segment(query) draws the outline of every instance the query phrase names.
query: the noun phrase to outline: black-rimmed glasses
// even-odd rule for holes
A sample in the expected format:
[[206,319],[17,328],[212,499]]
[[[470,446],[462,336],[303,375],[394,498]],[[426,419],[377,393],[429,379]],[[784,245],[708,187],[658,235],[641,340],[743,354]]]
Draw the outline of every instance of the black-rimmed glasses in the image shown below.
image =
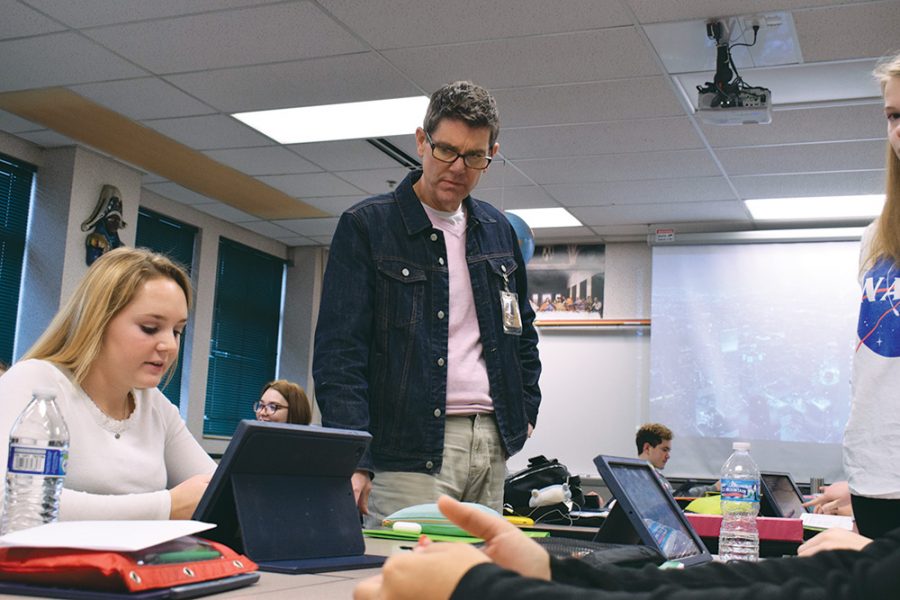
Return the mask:
[[470,169],[483,170],[487,168],[492,161],[492,157],[480,154],[462,154],[449,147],[439,143],[435,143],[427,132],[425,132],[426,139],[432,150],[432,156],[437,160],[446,163],[453,164],[457,159],[462,158],[465,166]]
[[263,403],[259,401],[255,401],[252,406],[254,413],[261,413],[267,416],[272,416],[279,410],[283,409],[287,409],[289,407],[273,403]]

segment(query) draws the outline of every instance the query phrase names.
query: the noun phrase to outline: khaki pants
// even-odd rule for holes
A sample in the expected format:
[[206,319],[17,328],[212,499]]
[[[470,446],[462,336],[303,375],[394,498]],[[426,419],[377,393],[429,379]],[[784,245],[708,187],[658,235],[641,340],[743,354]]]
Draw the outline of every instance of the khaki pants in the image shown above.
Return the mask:
[[502,513],[503,487],[505,476],[505,455],[494,415],[488,414],[446,417],[442,471],[435,475],[420,473],[375,470],[368,504],[369,514],[365,519],[365,527],[378,528],[385,517],[407,506],[435,502],[440,495],[445,494],[461,501],[481,503]]

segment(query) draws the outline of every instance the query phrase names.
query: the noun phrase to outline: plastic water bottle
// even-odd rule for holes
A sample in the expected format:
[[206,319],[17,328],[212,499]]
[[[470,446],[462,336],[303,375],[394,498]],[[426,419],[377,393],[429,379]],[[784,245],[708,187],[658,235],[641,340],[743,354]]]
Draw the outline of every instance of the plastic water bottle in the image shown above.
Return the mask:
[[672,560],[692,554],[696,549],[693,540],[686,534],[649,518],[642,519],[667,560]]
[[718,554],[723,562],[734,560],[757,561],[759,557],[759,537],[756,520],[759,510],[759,470],[749,453],[750,444],[745,442],[734,442],[732,454],[723,466],[721,474],[721,498],[722,520],[719,539]]
[[55,391],[38,389],[34,391],[30,402],[16,420],[10,432],[5,494],[2,517],[0,521],[0,535],[56,521],[58,517],[60,498],[68,460],[69,432],[55,399]]

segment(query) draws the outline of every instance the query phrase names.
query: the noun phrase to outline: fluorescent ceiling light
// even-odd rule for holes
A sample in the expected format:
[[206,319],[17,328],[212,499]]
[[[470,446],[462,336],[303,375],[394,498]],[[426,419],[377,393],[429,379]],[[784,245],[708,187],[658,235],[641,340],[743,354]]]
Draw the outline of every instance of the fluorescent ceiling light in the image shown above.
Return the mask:
[[518,209],[504,211],[515,214],[523,219],[532,229],[556,227],[569,227],[580,226],[583,224],[564,208],[544,208],[540,209]]
[[282,144],[290,144],[347,139],[361,139],[410,134],[422,125],[429,98],[425,96],[370,101],[236,113],[232,116]]
[[757,199],[749,199],[744,201],[753,218],[760,221],[783,220],[829,220],[875,218],[880,214],[885,200],[885,195],[857,195],[855,196],[839,196]]

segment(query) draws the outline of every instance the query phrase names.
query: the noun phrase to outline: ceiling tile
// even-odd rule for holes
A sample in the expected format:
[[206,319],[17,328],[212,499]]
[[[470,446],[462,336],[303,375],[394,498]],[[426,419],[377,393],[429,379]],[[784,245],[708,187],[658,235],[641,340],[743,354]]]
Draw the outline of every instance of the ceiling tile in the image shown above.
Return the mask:
[[500,112],[503,129],[521,126],[568,124],[643,118],[649,116],[669,116],[684,115],[683,110],[672,88],[663,76],[655,76],[596,83],[531,87],[500,90],[493,93]]
[[201,211],[228,222],[241,224],[258,219],[258,217],[251,215],[226,204],[219,202],[215,202],[208,204],[195,205],[194,208]]
[[[517,87],[535,85],[597,81],[659,74],[659,69],[646,45],[631,27],[576,33],[508,39],[465,44],[423,47],[412,50],[384,50],[385,57],[399,69],[427,91],[432,91],[449,81],[467,79],[489,88]],[[577,60],[573,57],[599,57],[595,60]]]
[[165,81],[151,77],[145,78],[69,86],[73,91],[104,106],[135,120],[178,117],[208,114],[215,112],[212,108],[184,93]]
[[257,177],[262,181],[292,196],[303,199],[307,196],[313,197],[332,196],[348,196],[366,193],[330,173],[307,173],[303,174],[263,176]]
[[380,169],[360,171],[351,171],[337,172],[334,174],[370,195],[383,194],[391,191],[405,178],[409,171],[408,169],[401,167],[389,169]]
[[[478,0],[456,0],[452,3],[441,0],[391,0],[390,10],[385,10],[385,5],[369,0],[319,0],[325,8],[376,48],[380,49],[462,42],[623,26],[631,24],[630,13],[617,3],[588,0],[567,0],[565,9],[544,0],[494,0],[488,3]],[[447,23],[454,23],[454,27],[447,27]]]
[[62,30],[66,28],[29,7],[14,0],[6,0],[2,5],[2,19],[0,19],[0,39],[24,37],[43,34]]
[[274,222],[281,226],[300,234],[312,238],[332,235],[338,223],[338,218],[318,218],[314,219],[303,219],[281,220]]
[[334,216],[338,216],[351,207],[366,198],[368,196],[362,195],[350,196],[316,197],[312,197],[304,196],[303,202],[326,212]]
[[[204,196],[175,183],[166,181],[158,183],[147,183],[142,186],[162,196],[188,205],[195,206],[215,202],[215,200]],[[254,218],[247,220],[253,220]]]
[[504,158],[501,151],[501,155],[495,156],[494,160],[486,171],[481,176],[478,186],[479,189],[489,187],[524,186],[533,185],[533,182],[516,168],[512,163]]
[[884,40],[896,39],[900,17],[898,17],[898,3],[894,0],[883,2],[865,2],[820,10],[798,11],[794,18],[805,62],[815,62],[870,57],[877,58],[896,49],[896,45],[889,47],[884,46]]
[[40,130],[43,126],[26,120],[6,111],[0,111],[0,131],[3,131],[14,134],[21,132]]
[[47,14],[74,27],[86,27],[154,18],[166,17],[261,4],[270,0],[154,0],[150,2],[122,2],[122,0],[80,0],[73,2],[62,0],[28,0],[29,4]]
[[[139,77],[147,73],[130,64],[120,57],[75,33],[67,32],[16,40],[0,41],[0,54],[3,58],[3,75],[0,79],[0,92],[72,84],[121,78]],[[39,70],[33,65],[42,65]]]
[[539,228],[534,228],[533,231],[537,243],[545,239],[555,239],[564,238],[568,240],[576,240],[579,238],[588,238],[593,236],[593,232],[588,227],[582,226],[575,226],[573,227],[561,227]]
[[579,125],[555,126],[506,130],[503,137],[504,141],[502,148],[505,156],[509,159],[563,157],[679,149],[698,149],[704,145],[687,117],[669,117],[657,119],[642,119]]
[[270,139],[256,132],[247,126],[233,118],[222,115],[211,115],[207,116],[185,117],[171,119],[147,120],[142,123],[177,141],[199,150],[270,145],[275,143]]
[[635,181],[615,181],[584,184],[562,184],[546,185],[545,189],[564,206],[570,207],[581,206],[603,206],[625,204],[641,204],[650,203],[657,204],[667,200],[677,200],[681,202],[689,202],[735,199],[734,194],[723,177],[703,177],[701,178],[662,179]]
[[562,159],[534,159],[517,161],[517,166],[539,184],[596,182],[601,181],[622,181],[655,178],[668,178],[718,176],[722,175],[707,151],[699,150],[678,151],[578,157]]
[[584,223],[591,226],[606,226],[620,224],[656,223],[661,222],[672,223],[698,221],[749,221],[748,216],[740,201],[728,201],[726,202],[695,202],[683,204],[671,202],[659,204],[645,204],[596,207],[577,207],[572,209],[573,214]]
[[320,168],[290,151],[280,146],[269,146],[265,147],[245,148],[219,150],[208,150],[203,153],[217,161],[232,167],[249,175],[267,175],[303,173],[321,171]]
[[[883,109],[880,103],[845,106],[784,110],[772,111],[772,124],[740,127],[728,127],[709,125],[700,125],[707,139],[712,147],[734,147],[837,140],[885,139]],[[828,123],[828,127],[823,127],[823,123]]]
[[165,78],[176,86],[222,111],[231,113],[244,111],[416,96],[422,94],[422,90],[416,87],[372,52],[270,65],[263,65],[168,76]]
[[755,198],[801,197],[818,196],[872,194],[884,193],[885,179],[884,169],[870,171],[851,171],[835,173],[798,174],[780,175],[761,175],[741,176],[730,178],[742,199]]
[[717,154],[727,172],[732,175],[791,173],[805,173],[827,171],[866,170],[878,169],[884,165],[885,155],[885,141],[868,141],[866,142],[844,142],[717,150]]
[[278,239],[282,239],[296,237],[296,233],[282,227],[270,221],[253,221],[239,223],[242,227],[269,238]]
[[535,185],[513,187],[509,186],[494,188],[486,188],[479,186],[472,194],[479,200],[487,201],[499,210],[539,208],[557,208],[559,204],[540,187]]
[[334,171],[359,170],[377,168],[386,168],[398,166],[398,162],[365,140],[356,139],[336,141],[289,145],[290,149],[298,154],[311,160],[325,170]]
[[[89,29],[84,33],[108,48],[158,74],[172,73],[301,59],[362,51],[366,48],[350,34],[329,18],[310,2],[290,2],[246,9],[217,12]],[[253,43],[236,43],[241,38]]]
[[78,142],[68,137],[51,130],[44,129],[42,130],[17,133],[16,135],[21,138],[27,140],[43,148],[49,148],[78,145]]
[[742,15],[779,10],[787,10],[838,4],[843,0],[754,0],[751,4],[744,0],[692,0],[688,2],[661,2],[657,0],[625,0],[642,24],[663,21],[672,21],[692,19],[701,19],[734,15]]

